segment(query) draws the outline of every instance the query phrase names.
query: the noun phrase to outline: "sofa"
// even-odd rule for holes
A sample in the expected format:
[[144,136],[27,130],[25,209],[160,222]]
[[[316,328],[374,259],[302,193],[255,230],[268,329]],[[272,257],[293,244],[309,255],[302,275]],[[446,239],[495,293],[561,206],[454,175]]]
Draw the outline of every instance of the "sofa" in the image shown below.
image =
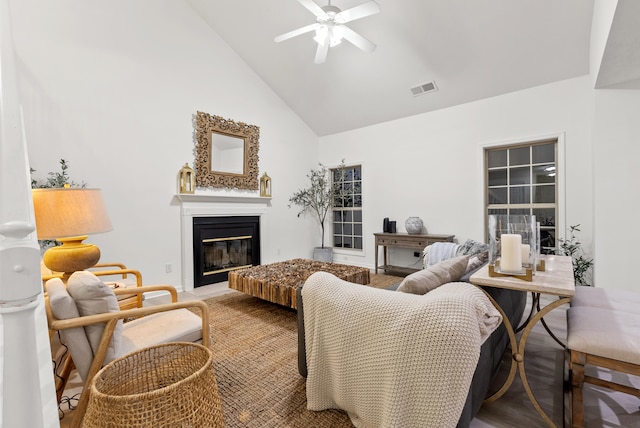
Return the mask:
[[[510,343],[505,326],[501,323],[498,328],[494,330],[481,346],[479,358],[464,405],[457,424],[458,427],[467,427],[478,412],[484,400],[490,392],[489,388],[501,365],[504,353]],[[517,291],[488,287],[483,287],[487,292],[501,307],[513,326],[519,325],[523,315],[527,298],[526,293]],[[298,327],[298,366],[300,375],[306,378],[308,373],[305,340],[303,286],[297,289]],[[482,266],[476,266],[472,269],[464,272],[463,276],[455,279],[455,281],[468,281],[471,275]],[[390,292],[400,288],[401,282],[390,287]]]

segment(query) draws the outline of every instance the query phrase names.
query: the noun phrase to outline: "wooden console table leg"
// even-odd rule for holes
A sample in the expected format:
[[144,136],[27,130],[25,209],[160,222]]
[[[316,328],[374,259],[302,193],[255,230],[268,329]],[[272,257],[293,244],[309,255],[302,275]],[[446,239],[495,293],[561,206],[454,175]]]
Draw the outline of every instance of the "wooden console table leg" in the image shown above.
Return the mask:
[[387,268],[388,264],[387,259],[387,245],[383,246],[383,260],[384,264],[383,267],[386,275],[387,272]]
[[560,298],[547,305],[538,312],[536,314],[531,320],[524,330],[518,346],[518,352],[522,357],[522,361],[517,364],[520,372],[520,376],[525,390],[530,400],[540,415],[545,421],[549,427],[556,427],[553,422],[546,414],[539,404],[532,391],[527,380],[524,362],[525,345],[529,335],[535,324],[539,321],[548,313],[557,307],[570,302],[571,298]]
[[375,248],[375,272],[373,273],[377,274],[378,272],[378,245],[376,241]]
[[509,373],[506,379],[500,389],[490,396],[484,399],[483,403],[487,404],[495,401],[498,399],[509,389],[515,378],[519,362],[521,360],[522,356],[517,353],[517,341],[515,333],[509,319],[503,310],[488,292],[481,287],[479,287],[489,299],[493,305],[500,313],[502,317],[504,325],[507,331],[510,342],[510,346],[512,354],[511,364]]
[[510,387],[514,380],[516,372],[519,371],[523,386],[533,406],[549,427],[555,427],[554,423],[546,414],[539,404],[530,387],[526,375],[524,361],[525,347],[529,334],[534,326],[539,321],[549,312],[557,307],[569,302],[571,298],[562,298],[549,304],[537,312],[527,323],[519,342],[518,342],[513,328],[508,318],[502,309],[497,303],[485,290],[480,287],[485,294],[503,317],[503,323],[507,330],[510,341],[512,353],[512,360],[509,375],[499,390],[489,397],[484,400],[484,403],[490,403],[495,401],[501,397]]

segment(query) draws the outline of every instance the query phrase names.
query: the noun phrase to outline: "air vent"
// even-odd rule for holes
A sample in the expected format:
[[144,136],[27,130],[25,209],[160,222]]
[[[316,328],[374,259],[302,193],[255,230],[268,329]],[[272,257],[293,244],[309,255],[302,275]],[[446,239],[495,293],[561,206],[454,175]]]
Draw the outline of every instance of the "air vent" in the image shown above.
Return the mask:
[[437,87],[436,86],[435,81],[430,81],[432,82],[425,83],[411,88],[411,93],[412,91],[413,96],[417,96],[430,92],[437,91]]

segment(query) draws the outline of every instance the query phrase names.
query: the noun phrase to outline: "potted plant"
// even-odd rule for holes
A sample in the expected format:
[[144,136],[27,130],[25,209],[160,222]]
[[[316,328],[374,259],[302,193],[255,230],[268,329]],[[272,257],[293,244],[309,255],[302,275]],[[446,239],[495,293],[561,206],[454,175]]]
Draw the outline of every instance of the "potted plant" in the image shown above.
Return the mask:
[[576,284],[577,285],[588,285],[586,277],[587,273],[592,267],[594,263],[593,259],[585,257],[581,246],[582,245],[575,235],[575,233],[580,231],[579,224],[570,226],[569,230],[570,234],[570,238],[567,239],[559,238],[560,246],[556,254],[570,256],[572,257],[574,279]]
[[[86,188],[86,182],[78,183],[71,181],[68,172],[69,167],[67,161],[63,159],[60,159],[60,164],[61,172],[49,172],[46,181],[39,181],[33,178],[31,180],[31,188],[53,188],[75,187]],[[32,175],[36,171],[31,168],[30,171]]]
[[289,199],[289,207],[296,205],[302,208],[297,215],[299,217],[306,213],[312,213],[320,224],[321,230],[321,247],[314,248],[314,260],[331,262],[333,259],[333,247],[325,247],[325,223],[326,217],[333,205],[335,199],[344,198],[346,195],[344,188],[341,184],[344,180],[344,161],[334,170],[336,186],[333,183],[331,171],[324,164],[319,163],[319,168],[311,170],[307,177],[310,180],[307,188],[297,190]]

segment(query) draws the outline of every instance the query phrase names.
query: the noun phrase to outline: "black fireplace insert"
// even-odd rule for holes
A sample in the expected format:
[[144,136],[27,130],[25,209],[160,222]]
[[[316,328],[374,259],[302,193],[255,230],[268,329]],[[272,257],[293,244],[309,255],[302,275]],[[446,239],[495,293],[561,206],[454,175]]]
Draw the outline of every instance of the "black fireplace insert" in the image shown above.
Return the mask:
[[258,216],[230,216],[228,217],[195,217],[193,221],[194,287],[201,286],[228,280],[228,272],[235,270],[260,264],[260,225]]

